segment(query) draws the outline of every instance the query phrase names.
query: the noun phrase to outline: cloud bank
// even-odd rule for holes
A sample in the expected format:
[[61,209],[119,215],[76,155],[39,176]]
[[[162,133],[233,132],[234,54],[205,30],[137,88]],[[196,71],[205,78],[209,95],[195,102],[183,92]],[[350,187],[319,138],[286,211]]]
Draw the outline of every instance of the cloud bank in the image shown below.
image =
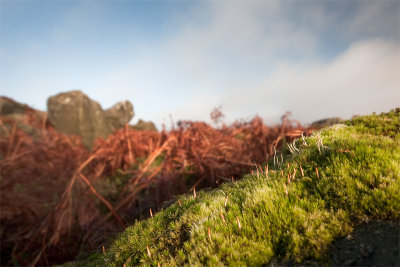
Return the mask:
[[[385,111],[400,104],[400,48],[398,38],[399,18],[394,15],[390,5],[378,4],[352,6],[351,12],[338,6],[320,5],[322,4],[289,6],[280,2],[258,2],[249,4],[241,2],[229,5],[218,3],[211,5],[209,13],[209,22],[204,25],[195,21],[188,25],[172,40],[162,47],[172,70],[178,70],[183,81],[190,76],[188,88],[197,88],[186,96],[183,102],[176,101],[174,107],[163,113],[164,120],[170,114],[177,119],[208,120],[211,109],[221,104],[229,122],[241,118],[248,119],[255,115],[261,115],[267,122],[276,123],[285,111],[292,111],[294,117],[305,123],[325,117],[336,116],[347,118],[357,114]],[[294,10],[298,10],[298,15],[293,19],[288,18],[293,14]],[[325,43],[334,42],[332,48]],[[388,20],[382,20],[381,16],[387,16]]]
[[[191,3],[121,2],[83,1],[59,5],[42,3],[44,13],[56,9],[52,16],[40,16],[41,8],[35,5],[35,18],[24,23],[33,25],[29,34],[24,32],[23,15],[18,8],[12,9],[8,21],[14,19],[20,27],[3,30],[13,23],[2,23],[2,35],[7,37],[1,46],[2,93],[44,110],[46,98],[61,91],[80,89],[107,108],[119,100],[128,99],[134,103],[136,117],[155,121],[158,127],[163,123],[170,124],[170,114],[175,121],[184,119],[209,121],[209,114],[213,108],[222,105],[228,123],[238,119],[249,119],[255,115],[261,116],[269,123],[276,123],[284,112],[292,111],[294,118],[306,123],[323,117],[340,116],[347,118],[355,114],[385,111],[399,105],[400,31],[400,1],[298,1],[199,1]],[[21,43],[20,36],[28,36]],[[9,41],[16,39],[16,45]]]

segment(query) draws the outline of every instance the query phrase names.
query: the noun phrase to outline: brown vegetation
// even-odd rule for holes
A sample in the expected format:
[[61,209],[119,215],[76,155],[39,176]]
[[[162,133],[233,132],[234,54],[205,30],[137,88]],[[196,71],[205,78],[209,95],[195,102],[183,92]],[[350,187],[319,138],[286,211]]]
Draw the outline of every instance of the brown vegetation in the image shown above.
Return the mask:
[[[206,187],[215,187],[225,180],[238,179],[252,168],[267,161],[274,153],[274,148],[303,134],[308,135],[312,130],[290,121],[286,115],[282,117],[281,125],[266,127],[261,118],[256,117],[249,122],[236,123],[216,129],[205,123],[188,121],[180,122],[178,128],[163,132],[139,131],[126,127],[115,132],[105,140],[98,139],[91,152],[85,149],[78,137],[72,137],[56,132],[46,120],[39,121],[32,115],[32,110],[26,109],[26,122],[37,130],[35,135],[26,133],[15,120],[4,117],[0,118],[1,135],[0,140],[0,175],[1,265],[47,265],[61,263],[75,258],[80,251],[87,250],[100,249],[107,239],[137,219],[149,216],[149,208],[155,211],[161,208],[165,201],[173,200],[174,196]],[[219,119],[221,114],[214,113]]]

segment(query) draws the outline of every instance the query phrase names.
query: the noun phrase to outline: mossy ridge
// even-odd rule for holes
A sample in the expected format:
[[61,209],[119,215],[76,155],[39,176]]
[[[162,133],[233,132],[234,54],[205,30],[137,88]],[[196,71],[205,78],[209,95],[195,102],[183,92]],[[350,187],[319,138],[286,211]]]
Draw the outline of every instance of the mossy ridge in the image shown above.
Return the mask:
[[[267,176],[264,172],[245,176],[241,181],[223,184],[220,188],[207,192],[198,192],[197,197],[188,195],[180,197],[181,206],[177,203],[147,220],[138,222],[125,230],[103,254],[97,254],[81,264],[88,265],[130,266],[135,265],[155,266],[159,265],[264,265],[275,258],[284,261],[300,262],[311,259],[326,263],[328,247],[335,238],[348,234],[354,225],[366,220],[375,219],[398,219],[400,207],[400,140],[399,135],[400,113],[393,111],[385,114],[360,117],[345,123],[349,126],[335,126],[322,130],[308,138],[296,141],[295,145],[299,151],[293,150],[294,155],[287,150],[283,152],[283,161],[278,164],[272,159],[268,164],[270,170]],[[295,179],[288,182],[288,176],[292,176],[296,169]],[[300,165],[305,176],[301,176]]]

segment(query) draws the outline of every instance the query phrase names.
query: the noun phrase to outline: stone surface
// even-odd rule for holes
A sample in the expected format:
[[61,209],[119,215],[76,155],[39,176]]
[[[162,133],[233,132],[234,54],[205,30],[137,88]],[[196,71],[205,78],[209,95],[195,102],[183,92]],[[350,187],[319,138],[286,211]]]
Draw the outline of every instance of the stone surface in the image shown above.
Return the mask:
[[130,125],[131,128],[138,130],[145,130],[154,131],[158,131],[154,123],[150,121],[145,121],[141,119],[140,118],[136,125]]
[[108,121],[112,129],[118,129],[124,127],[124,125],[132,119],[134,115],[133,105],[128,101],[121,101],[116,104],[110,108],[104,111]]
[[24,104],[22,104],[13,100],[10,98],[8,98],[3,96],[1,97],[0,98],[0,115],[7,116],[5,115],[18,114],[25,114],[25,110],[27,109],[31,109],[30,107]]
[[40,111],[33,108],[25,104],[20,103],[10,98],[1,95],[0,100],[0,114],[2,122],[4,127],[0,127],[0,134],[3,136],[7,136],[11,131],[14,122],[21,129],[30,135],[34,135],[38,134],[38,129],[31,124],[42,124],[46,122],[47,115],[46,112]]
[[331,259],[332,266],[400,266],[400,225],[399,221],[372,221],[355,227],[353,232],[346,237],[337,240],[332,244]]
[[48,114],[49,119],[57,131],[67,134],[81,136],[84,144],[87,148],[91,148],[95,139],[99,137],[105,138],[115,130],[121,127],[133,117],[133,105],[128,101],[120,102],[108,110],[104,111],[98,102],[90,99],[89,97],[79,90],[76,90],[58,94],[49,98],[47,102]]
[[323,267],[330,266],[340,267],[345,266],[380,266],[384,267],[389,266],[397,267],[400,266],[400,225],[399,221],[372,221],[364,224],[355,226],[352,233],[345,237],[339,238],[333,241],[329,248],[327,262],[323,263],[310,259],[300,263],[289,261],[282,261],[275,259],[267,265],[268,267],[309,266]]

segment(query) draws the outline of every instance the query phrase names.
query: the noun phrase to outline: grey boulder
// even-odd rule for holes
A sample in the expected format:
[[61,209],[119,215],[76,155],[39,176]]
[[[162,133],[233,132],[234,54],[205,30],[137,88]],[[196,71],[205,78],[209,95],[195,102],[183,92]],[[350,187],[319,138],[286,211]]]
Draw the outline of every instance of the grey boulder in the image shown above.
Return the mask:
[[129,101],[125,101],[118,103],[109,109],[104,111],[98,102],[91,99],[80,90],[75,90],[55,95],[48,98],[47,105],[49,119],[57,131],[67,134],[81,136],[83,144],[89,149],[92,147],[95,140],[100,137],[105,138],[115,130],[122,127],[123,125],[131,120],[134,114],[132,105]]

